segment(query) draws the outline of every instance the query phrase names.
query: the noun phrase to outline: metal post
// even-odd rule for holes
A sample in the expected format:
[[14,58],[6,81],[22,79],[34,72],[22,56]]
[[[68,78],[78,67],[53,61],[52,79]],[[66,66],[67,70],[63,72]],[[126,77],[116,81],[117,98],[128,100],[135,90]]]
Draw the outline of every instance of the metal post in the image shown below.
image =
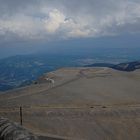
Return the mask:
[[22,116],[22,107],[20,105],[20,121],[21,127],[23,125]]

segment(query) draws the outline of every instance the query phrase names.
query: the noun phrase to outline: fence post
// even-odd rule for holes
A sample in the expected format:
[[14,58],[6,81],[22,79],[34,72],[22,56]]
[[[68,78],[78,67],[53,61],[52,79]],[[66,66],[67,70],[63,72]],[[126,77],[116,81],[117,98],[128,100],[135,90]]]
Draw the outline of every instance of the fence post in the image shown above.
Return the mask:
[[23,125],[22,114],[22,107],[20,105],[20,121],[21,127]]

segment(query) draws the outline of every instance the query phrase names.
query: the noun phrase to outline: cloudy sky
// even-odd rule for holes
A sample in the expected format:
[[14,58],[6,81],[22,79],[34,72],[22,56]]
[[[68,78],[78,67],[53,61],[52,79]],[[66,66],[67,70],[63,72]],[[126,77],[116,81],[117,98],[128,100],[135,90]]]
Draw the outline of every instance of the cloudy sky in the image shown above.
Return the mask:
[[64,41],[62,40],[84,39],[89,38],[93,38],[111,37],[125,35],[123,34],[130,35],[139,36],[140,32],[140,0],[0,0],[0,48],[4,43],[13,42],[18,42],[24,41],[22,42],[46,41],[46,42],[59,40]]

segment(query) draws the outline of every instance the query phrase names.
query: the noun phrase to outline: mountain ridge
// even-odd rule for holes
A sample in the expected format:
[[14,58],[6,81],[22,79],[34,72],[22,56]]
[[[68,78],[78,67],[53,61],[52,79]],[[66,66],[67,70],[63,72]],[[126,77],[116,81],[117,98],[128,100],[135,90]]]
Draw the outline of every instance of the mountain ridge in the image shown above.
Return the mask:
[[116,70],[129,72],[134,71],[138,69],[140,69],[140,61],[132,61],[134,62],[129,62],[116,64],[106,63],[96,63],[89,65],[84,66],[86,67],[106,67],[111,68]]

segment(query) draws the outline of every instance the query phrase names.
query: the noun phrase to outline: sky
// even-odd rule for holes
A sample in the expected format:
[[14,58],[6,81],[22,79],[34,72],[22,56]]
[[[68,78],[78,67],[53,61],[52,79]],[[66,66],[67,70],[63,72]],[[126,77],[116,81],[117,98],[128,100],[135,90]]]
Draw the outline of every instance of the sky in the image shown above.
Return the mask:
[[[123,47],[128,45],[130,47],[139,47],[140,42],[138,38],[140,38],[140,0],[0,0],[0,53],[1,57],[5,57],[10,55],[14,55],[22,52],[27,53],[36,52],[43,48],[49,50],[51,46],[56,46],[51,48],[55,50],[58,46],[61,50],[62,45],[64,48],[68,46],[73,48],[78,44],[73,44],[73,42],[81,41],[85,42],[83,44],[87,46],[93,46],[97,47],[104,46],[108,46],[108,44],[97,45],[97,41],[111,40],[112,47],[119,42],[124,42],[119,44],[118,43],[118,47]],[[78,49],[82,43],[77,45]],[[130,44],[130,39],[132,40]],[[125,40],[126,42],[122,41]]]

